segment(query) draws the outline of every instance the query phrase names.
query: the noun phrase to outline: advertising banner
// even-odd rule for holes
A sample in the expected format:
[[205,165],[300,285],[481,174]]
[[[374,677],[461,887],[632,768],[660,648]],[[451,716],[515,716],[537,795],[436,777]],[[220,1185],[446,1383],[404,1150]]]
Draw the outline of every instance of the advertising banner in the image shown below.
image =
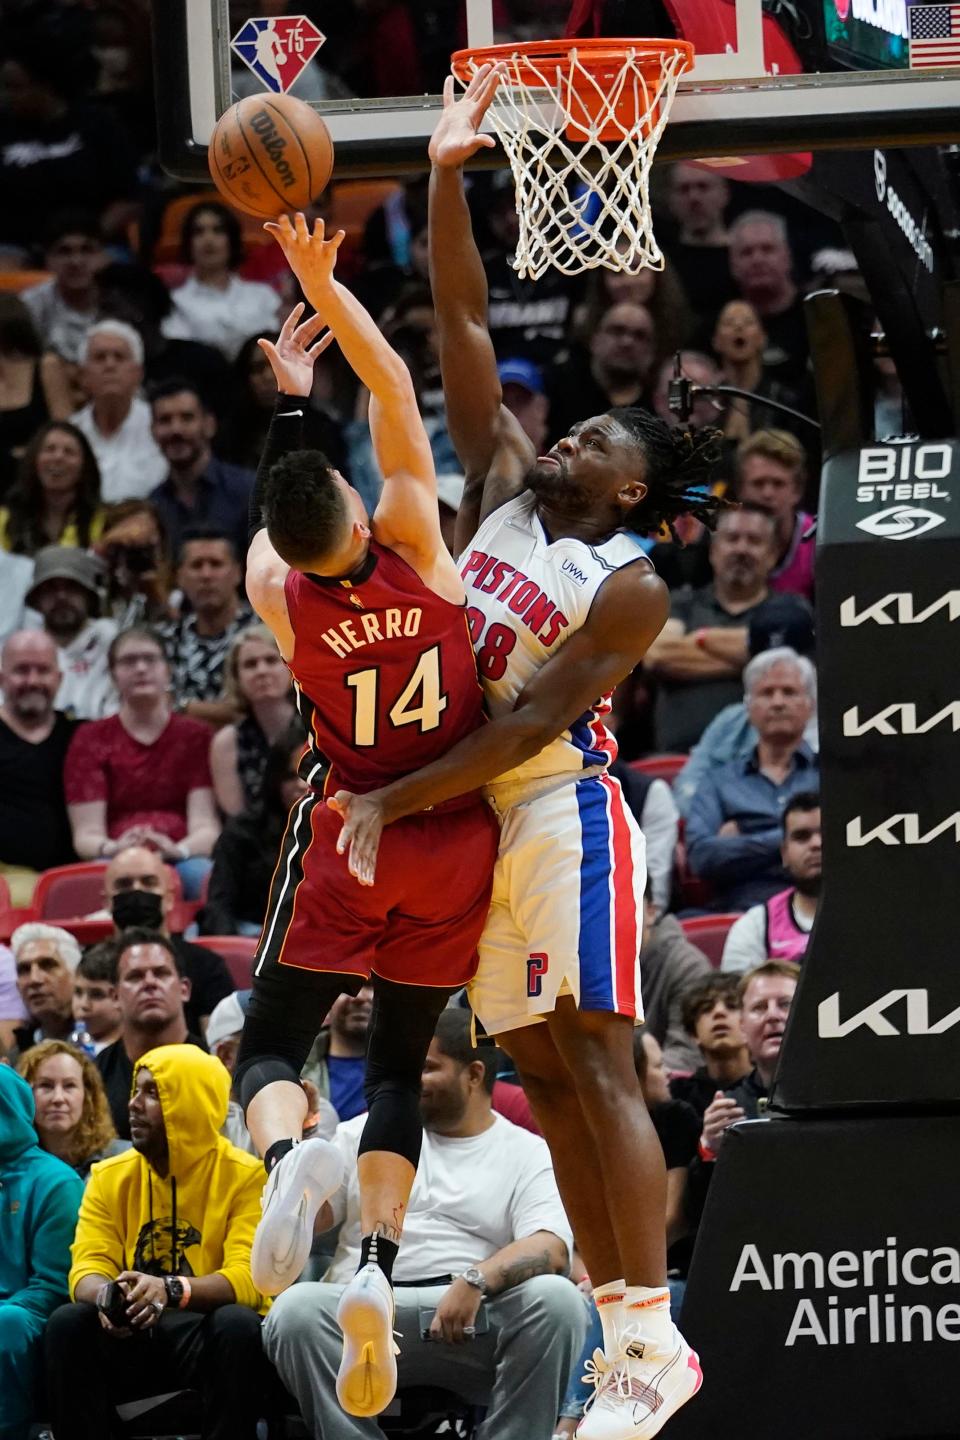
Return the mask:
[[837,455],[824,465],[816,568],[821,789],[823,804],[824,890],[784,1045],[772,1103],[788,1111],[960,1102],[960,971],[957,914],[960,877],[960,445],[951,441],[904,441]]
[[772,1119],[741,1123],[727,1134],[717,1165],[696,1248],[681,1320],[683,1333],[702,1358],[704,1388],[667,1426],[668,1440],[721,1440],[738,1434],[754,1440],[932,1440],[960,1434],[960,1218],[950,1200],[960,1182],[960,1117],[860,1117],[834,1120]]

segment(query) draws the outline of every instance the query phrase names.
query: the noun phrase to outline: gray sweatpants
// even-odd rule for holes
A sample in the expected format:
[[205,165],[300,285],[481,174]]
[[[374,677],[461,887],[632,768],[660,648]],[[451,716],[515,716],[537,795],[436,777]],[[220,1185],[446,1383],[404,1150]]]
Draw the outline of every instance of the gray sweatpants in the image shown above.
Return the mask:
[[[458,1345],[421,1339],[421,1311],[433,1313],[446,1287],[396,1288],[396,1329],[399,1333],[398,1386],[438,1386],[456,1393],[469,1402],[487,1406],[487,1416],[477,1432],[477,1440],[550,1440],[572,1369],[581,1354],[589,1317],[582,1295],[568,1279],[553,1275],[533,1278],[484,1303],[489,1319],[489,1332]],[[344,1286],[319,1282],[294,1284],[276,1300],[263,1326],[264,1349],[301,1409],[305,1422],[317,1440],[383,1440],[376,1420],[350,1417],[341,1409],[334,1389],[342,1352],[342,1334],[336,1320],[336,1307]]]

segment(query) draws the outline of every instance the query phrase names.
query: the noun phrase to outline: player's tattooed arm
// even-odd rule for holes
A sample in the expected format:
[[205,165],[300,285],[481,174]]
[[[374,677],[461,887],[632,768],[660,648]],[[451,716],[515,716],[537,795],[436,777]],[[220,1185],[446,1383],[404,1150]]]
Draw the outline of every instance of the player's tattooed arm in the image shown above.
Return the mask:
[[362,884],[373,885],[380,837],[384,825],[484,786],[534,757],[631,673],[662,628],[670,609],[667,587],[648,567],[635,564],[617,572],[600,589],[585,625],[573,633],[560,650],[537,671],[518,696],[514,710],[473,732],[428,766],[362,797],[341,790],[327,801],[344,818],[337,851],[349,854],[349,870]]

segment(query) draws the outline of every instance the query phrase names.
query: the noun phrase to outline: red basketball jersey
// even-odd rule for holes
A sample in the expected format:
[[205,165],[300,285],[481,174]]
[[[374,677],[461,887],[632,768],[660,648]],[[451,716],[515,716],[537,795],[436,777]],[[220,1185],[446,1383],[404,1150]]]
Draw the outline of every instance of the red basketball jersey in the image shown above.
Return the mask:
[[391,550],[372,540],[365,566],[351,580],[336,580],[290,571],[285,582],[286,603],[296,642],[290,666],[299,690],[299,706],[315,751],[330,761],[337,784],[362,794],[429,764],[483,722],[483,702],[464,607],[449,602],[426,587],[414,570]]

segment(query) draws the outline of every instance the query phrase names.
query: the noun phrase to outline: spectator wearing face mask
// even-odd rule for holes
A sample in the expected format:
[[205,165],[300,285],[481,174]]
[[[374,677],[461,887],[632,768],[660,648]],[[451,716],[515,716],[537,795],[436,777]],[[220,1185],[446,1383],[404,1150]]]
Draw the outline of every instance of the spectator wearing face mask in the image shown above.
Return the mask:
[[189,1029],[201,1035],[216,1004],[235,990],[223,958],[211,950],[190,943],[179,934],[171,934],[169,926],[174,904],[172,881],[166,866],[158,854],[147,847],[136,845],[121,850],[109,863],[104,874],[104,897],[106,909],[98,914],[112,917],[118,939],[129,928],[145,928],[158,932],[172,943],[182,972],[189,982],[190,992],[184,1004]]

